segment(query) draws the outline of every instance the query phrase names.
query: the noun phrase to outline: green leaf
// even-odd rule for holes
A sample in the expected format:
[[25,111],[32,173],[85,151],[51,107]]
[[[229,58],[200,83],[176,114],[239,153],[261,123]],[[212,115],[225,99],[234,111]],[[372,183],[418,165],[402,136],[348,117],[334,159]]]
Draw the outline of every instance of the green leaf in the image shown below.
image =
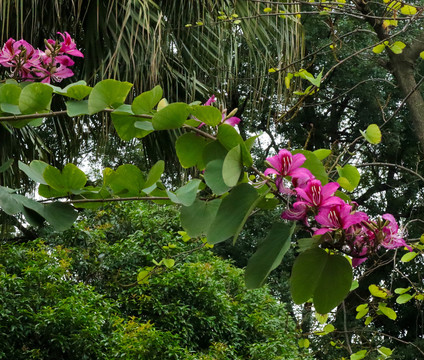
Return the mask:
[[383,298],[387,298],[388,294],[387,290],[384,289],[374,284],[371,284],[368,288],[372,296],[373,295],[374,297]]
[[[93,199],[105,199],[113,197],[108,190],[103,187],[93,187],[89,186],[83,188],[83,191],[79,195],[75,196],[72,200]],[[95,209],[105,205],[101,202],[74,202],[73,205],[77,208],[91,209]],[[39,190],[40,194],[41,187],[40,185]]]
[[153,127],[157,130],[164,130],[175,129],[179,128],[183,125],[189,114],[189,106],[184,103],[172,103],[162,109],[153,115],[153,121],[152,119]]
[[322,163],[314,153],[306,150],[294,150],[292,153],[293,155],[299,153],[303,154],[306,158],[306,160],[302,166],[303,167],[309,169],[314,176],[319,180],[321,181],[322,185],[324,185],[328,183],[328,176]]
[[243,169],[242,166],[242,161],[241,148],[238,144],[237,146],[231,149],[228,153],[223,162],[222,175],[224,182],[227,186],[231,187],[236,186],[238,182]]
[[420,52],[419,56],[423,59],[424,59],[424,51]]
[[391,45],[389,47],[393,53],[397,54],[401,54],[406,46],[406,44],[400,41],[396,41]]
[[87,179],[85,173],[73,164],[67,164],[62,171],[52,166],[48,165],[43,172],[43,176],[46,184],[56,190],[65,192],[72,193],[80,189],[86,185]]
[[379,302],[378,310],[379,310],[386,316],[390,319],[392,320],[396,320],[397,316],[396,312],[392,309],[385,306],[384,304],[380,303]]
[[54,227],[58,231],[63,231],[71,227],[78,215],[74,208],[68,204],[58,203],[42,204],[38,202],[21,195],[14,195],[15,199],[21,203],[24,207],[23,212],[26,218],[32,225],[37,226],[42,225],[43,219],[44,219]]
[[298,344],[301,349],[302,348],[308,348],[310,346],[310,342],[307,338],[303,338],[298,341]]
[[246,149],[250,152],[256,140],[260,135],[256,135],[256,136],[249,137],[245,142]]
[[187,168],[194,166],[196,166],[200,169],[204,168],[203,156],[203,152],[205,148],[209,141],[202,137],[190,132],[184,134],[177,139],[175,146],[176,152],[182,167]]
[[293,299],[296,304],[301,304],[312,298],[317,312],[322,313],[327,313],[343,301],[350,289],[352,281],[352,269],[348,260],[344,257],[340,255],[333,255],[320,248],[314,248],[301,253],[296,259],[293,266],[290,282],[291,291]]
[[42,184],[47,185],[47,184],[44,178],[43,174],[45,170],[49,165],[43,161],[35,160],[31,162],[29,166],[25,164],[20,161],[18,163],[19,169],[24,172],[27,176],[36,182]]
[[370,124],[367,128],[365,132],[361,131],[360,131],[362,135],[369,143],[373,144],[377,144],[381,142],[382,136],[381,132],[377,124]]
[[329,315],[330,314],[320,314],[317,312],[315,312],[314,315],[316,319],[317,319],[320,324],[325,324],[327,322]]
[[337,181],[344,189],[350,192],[352,192],[358,185],[360,180],[360,176],[359,172],[356,167],[352,166],[353,165],[346,164],[343,168],[339,166],[337,168],[340,177]]
[[231,126],[227,124],[221,124],[218,129],[218,133],[217,137],[220,143],[228,150],[230,150],[238,145],[241,147],[241,152],[243,163],[245,166],[249,167],[253,165],[253,161],[249,151],[248,151],[246,146],[242,138],[238,132]]
[[88,105],[89,113],[92,114],[99,112],[108,108],[116,109],[123,104],[132,86],[132,84],[128,82],[122,82],[112,79],[108,79],[99,82],[95,85],[90,94],[88,100]]
[[23,207],[21,203],[14,198],[13,193],[12,195],[13,190],[2,186],[0,186],[0,209],[4,211],[6,213],[10,215],[13,215],[19,213],[23,211]]
[[407,294],[403,294],[398,297],[397,296],[396,302],[399,304],[403,304],[407,302],[413,298],[414,296],[415,295]]
[[387,357],[391,356],[393,351],[390,349],[386,347],[381,347],[377,349],[378,352],[385,357]]
[[409,252],[405,254],[404,254],[401,259],[401,262],[408,262],[414,259],[418,254],[415,252]]
[[350,360],[360,360],[364,358],[367,354],[367,350],[361,350],[357,352],[352,354],[350,357]]
[[137,283],[140,285],[147,284],[149,283],[149,279],[151,272],[150,270],[140,270],[137,276]]
[[413,6],[407,5],[403,5],[400,9],[401,13],[404,15],[415,15],[417,12],[417,8]]
[[331,150],[329,149],[320,149],[313,151],[313,154],[321,161],[328,157],[331,153]]
[[302,238],[297,240],[298,244],[299,252],[302,252],[309,249],[317,247],[321,242],[321,237],[319,236],[314,236],[316,237],[308,238]]
[[84,100],[82,101],[67,101],[66,104],[67,112],[68,116],[73,117],[84,115],[88,115],[89,114],[88,105],[88,100]]
[[173,259],[163,259],[163,264],[168,268],[172,268],[175,264],[175,260]]
[[196,197],[201,180],[199,179],[193,179],[186,184],[175,192],[175,195],[170,192],[168,192],[168,196],[169,195],[171,200],[175,203],[181,204],[185,206],[189,206],[192,205],[196,198]]
[[[152,168],[150,170],[145,183],[144,186],[143,192],[147,193],[148,194],[149,193],[148,189],[153,186],[155,186],[157,181],[159,181],[163,173],[165,164],[163,160],[159,160],[158,162],[154,164]],[[149,190],[152,191],[153,189]]]
[[218,141],[214,141],[209,143],[205,146],[205,147],[202,155],[204,164],[208,164],[211,161],[219,159],[223,161],[225,158],[228,152],[222,144]]
[[8,170],[14,162],[14,159],[8,159],[5,163],[0,166],[0,173],[2,173]]
[[151,90],[144,92],[135,98],[132,104],[132,111],[136,114],[150,114],[154,108],[162,98],[163,92],[162,88],[158,85]]
[[358,312],[356,316],[356,319],[360,319],[366,315],[368,314],[369,310],[368,304],[362,304],[358,306],[357,305],[356,311]]
[[299,76],[304,79],[308,81],[313,85],[317,87],[320,87],[322,75],[323,71],[319,74],[317,78],[316,78],[310,73],[306,70],[304,69],[300,69],[299,72],[296,73],[295,76]]
[[154,132],[154,128],[152,122],[150,121],[144,120],[146,121],[137,121],[134,123],[134,127],[138,129]]
[[291,238],[295,228],[295,222],[291,225],[284,223],[274,223],[266,238],[259,246],[257,250],[249,260],[245,272],[245,280],[247,288],[251,289],[262,286],[271,271],[275,269],[281,262],[285,254],[288,250],[290,248]]
[[0,87],[0,101],[1,111],[7,113],[16,114],[20,114],[21,112],[19,108],[19,100],[22,89],[18,86],[13,84],[5,84]]
[[187,234],[192,238],[198,237],[199,236],[206,235],[212,223],[221,204],[222,199],[215,199],[211,201],[204,201],[197,199],[189,207],[183,206],[181,208],[181,214],[180,218],[182,227],[186,230]]
[[61,93],[63,95],[76,100],[79,101],[83,99],[88,96],[91,92],[93,87],[87,86],[85,81],[79,81],[77,82],[69,85],[65,87]]
[[222,113],[217,108],[212,106],[207,106],[198,105],[194,106],[191,106],[191,114],[199,120],[207,125],[212,126],[217,126],[222,120]]
[[397,288],[393,291],[397,294],[403,294],[407,292],[412,288],[410,287],[406,288]]
[[237,235],[241,228],[244,224],[253,209],[252,208],[255,204],[259,196],[257,192],[253,187],[246,183],[243,183],[233,188],[229,195],[224,198],[218,210],[216,217],[207,233],[207,239],[210,244],[215,244],[224,241],[232,236]]
[[352,283],[352,285],[350,289],[350,291],[352,291],[358,288],[359,286],[359,282],[356,280],[355,279]]
[[144,195],[143,188],[145,188],[145,180],[143,175],[140,169],[133,165],[129,164],[125,164],[118,167],[119,168],[115,171],[109,168],[104,169],[103,173],[104,179],[104,185],[108,187],[113,191],[114,195],[122,197],[127,197],[140,196]]
[[[114,111],[111,115],[112,121],[115,128],[120,138],[126,141],[128,141],[134,138],[142,138],[146,136],[154,131],[152,123],[149,121],[140,121],[139,117],[132,116],[132,115],[126,112],[120,111]],[[135,125],[138,124],[138,126]]]
[[53,91],[51,87],[45,84],[41,83],[31,83],[23,88],[20,95],[19,100],[19,108],[22,114],[26,114],[43,113],[49,111],[52,98],[52,93]]
[[44,204],[44,209],[41,215],[54,227],[56,231],[64,231],[71,227],[76,220],[78,215],[77,211],[71,206],[69,204],[65,204],[58,202],[54,202],[56,203]]
[[223,177],[223,167],[224,161],[219,159],[208,162],[206,166],[204,174],[204,178],[207,185],[213,192],[213,193],[217,195],[221,195],[227,192],[231,187],[225,184]]
[[386,46],[383,42],[382,44],[379,44],[374,47],[373,47],[372,51],[377,54],[379,54],[383,52]]
[[330,324],[328,324],[322,329],[324,330],[315,332],[316,335],[320,335],[321,336],[326,335],[334,331],[335,329],[334,325]]

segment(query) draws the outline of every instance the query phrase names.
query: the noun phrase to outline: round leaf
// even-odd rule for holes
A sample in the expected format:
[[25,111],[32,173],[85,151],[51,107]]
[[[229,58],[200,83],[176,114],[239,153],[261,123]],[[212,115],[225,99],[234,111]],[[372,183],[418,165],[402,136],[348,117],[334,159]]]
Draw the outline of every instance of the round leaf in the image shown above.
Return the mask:
[[240,145],[237,146],[230,150],[224,160],[223,165],[222,171],[222,175],[224,182],[227,186],[231,187],[235,186],[238,182],[240,175],[242,171],[242,167],[241,150]]
[[176,129],[182,126],[187,118],[189,114],[189,106],[184,103],[173,103],[168,105],[156,113],[154,114],[152,122],[153,126],[156,130],[163,130]]

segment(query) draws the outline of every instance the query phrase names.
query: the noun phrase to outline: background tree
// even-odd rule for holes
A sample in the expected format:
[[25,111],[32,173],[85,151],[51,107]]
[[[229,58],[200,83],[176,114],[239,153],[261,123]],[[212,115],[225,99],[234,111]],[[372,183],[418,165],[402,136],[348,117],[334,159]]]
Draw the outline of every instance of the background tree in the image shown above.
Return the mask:
[[[243,282],[243,271],[214,256],[201,243],[191,240],[185,243],[177,232],[179,228],[177,213],[171,208],[155,205],[133,203],[108,207],[88,214],[72,229],[60,235],[47,230],[42,239],[19,245],[1,246],[0,253],[1,310],[0,315],[0,357],[17,359],[55,359],[59,358],[109,359],[113,358],[136,359],[278,359],[294,359],[300,357],[293,320],[287,315],[284,305],[273,299],[266,288],[247,291]],[[152,260],[159,260],[164,257],[175,259],[174,267],[155,266]],[[151,272],[148,278],[137,281],[137,273],[150,266]]]

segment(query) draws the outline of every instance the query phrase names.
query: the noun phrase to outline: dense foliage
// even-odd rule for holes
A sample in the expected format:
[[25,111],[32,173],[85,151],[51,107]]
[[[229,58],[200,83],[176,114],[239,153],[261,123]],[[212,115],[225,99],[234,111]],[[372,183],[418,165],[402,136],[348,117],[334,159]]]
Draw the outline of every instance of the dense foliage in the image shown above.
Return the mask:
[[[203,245],[193,240],[184,242],[178,232],[178,220],[174,210],[152,205],[130,204],[123,206],[110,206],[98,212],[93,211],[72,229],[62,234],[46,232],[42,239],[19,245],[3,245],[0,250],[0,309],[0,358],[11,359],[205,359],[296,359],[300,356],[293,322],[288,316],[283,305],[276,302],[266,289],[246,290],[243,283],[243,271],[214,256]],[[165,255],[175,257],[176,264],[173,268],[156,267],[148,281],[137,283],[137,274],[145,267],[154,266],[152,261]]]

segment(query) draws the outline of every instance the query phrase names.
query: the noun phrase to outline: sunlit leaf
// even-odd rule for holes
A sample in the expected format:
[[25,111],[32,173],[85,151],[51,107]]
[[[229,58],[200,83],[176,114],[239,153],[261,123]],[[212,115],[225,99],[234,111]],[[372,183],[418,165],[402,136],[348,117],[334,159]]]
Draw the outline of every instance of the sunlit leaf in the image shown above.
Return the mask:
[[132,84],[128,82],[123,82],[116,80],[112,79],[108,79],[99,82],[95,85],[90,94],[88,100],[88,105],[89,113],[93,114],[108,108],[116,109],[123,104],[128,94],[132,87]]

